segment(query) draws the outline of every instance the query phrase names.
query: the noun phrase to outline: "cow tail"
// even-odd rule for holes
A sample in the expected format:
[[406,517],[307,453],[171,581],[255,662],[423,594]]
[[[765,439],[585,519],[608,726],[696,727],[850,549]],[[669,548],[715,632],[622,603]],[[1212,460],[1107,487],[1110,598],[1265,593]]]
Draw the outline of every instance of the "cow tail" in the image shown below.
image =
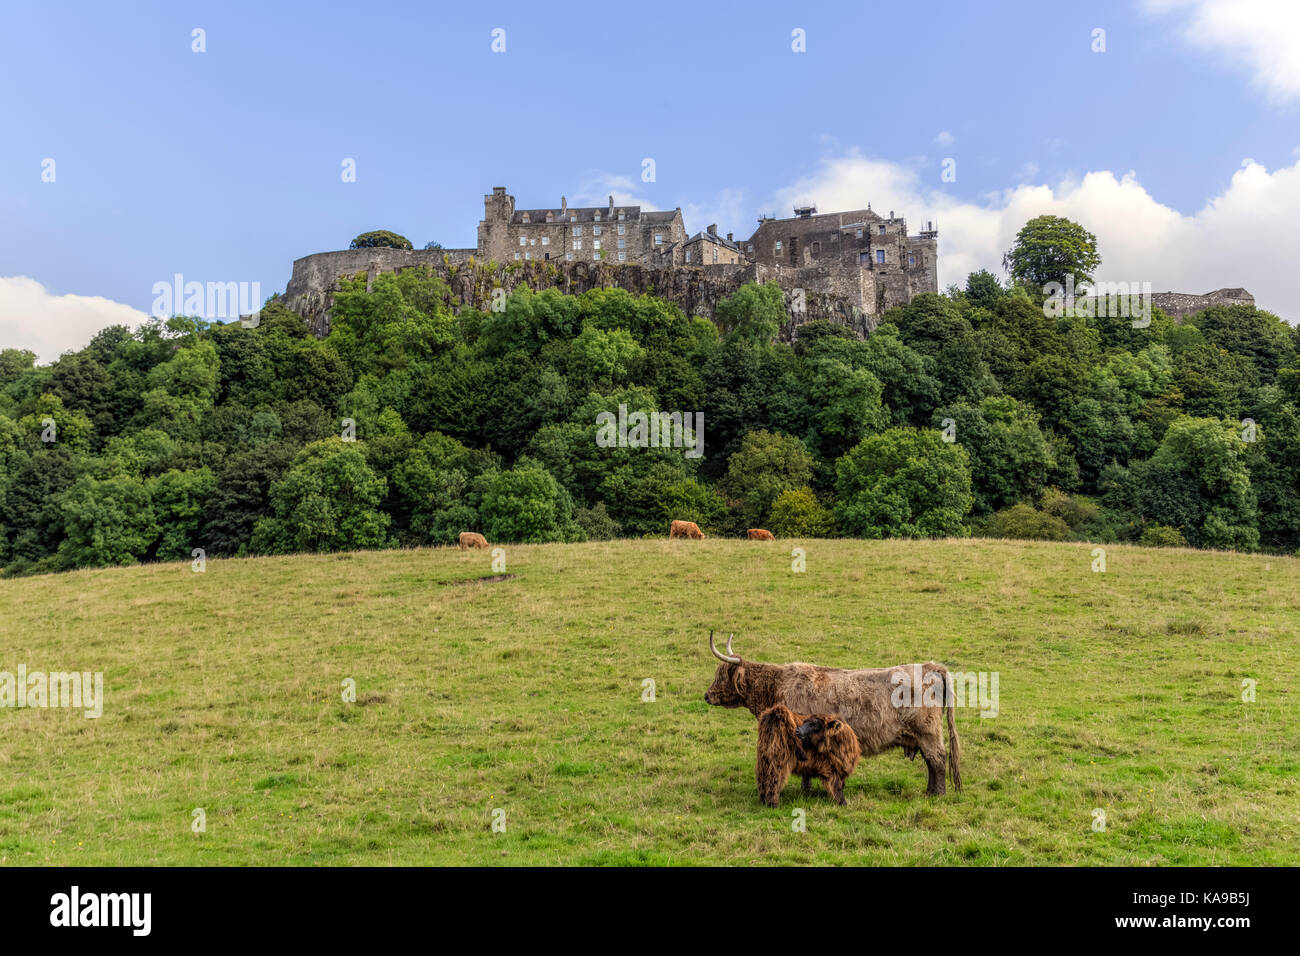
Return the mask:
[[950,673],[945,669],[944,674],[947,691],[946,695],[947,724],[949,741],[948,752],[948,761],[951,778],[954,789],[958,791],[962,789],[960,766],[960,749],[954,714],[955,704],[955,691]]

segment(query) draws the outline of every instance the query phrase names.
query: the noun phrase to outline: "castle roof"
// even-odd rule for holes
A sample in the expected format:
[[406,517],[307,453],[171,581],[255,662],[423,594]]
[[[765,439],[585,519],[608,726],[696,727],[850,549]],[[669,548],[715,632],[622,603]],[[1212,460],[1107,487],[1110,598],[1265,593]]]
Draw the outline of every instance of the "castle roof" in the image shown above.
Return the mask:
[[671,223],[680,211],[642,211],[641,206],[603,206],[601,207],[567,207],[562,213],[559,208],[543,209],[516,209],[511,219],[511,224],[523,224],[526,215],[530,224],[545,223],[548,215],[553,217],[553,223],[575,221],[579,223],[596,222],[604,223],[617,221],[621,213],[627,221],[641,221],[653,224],[658,223]]

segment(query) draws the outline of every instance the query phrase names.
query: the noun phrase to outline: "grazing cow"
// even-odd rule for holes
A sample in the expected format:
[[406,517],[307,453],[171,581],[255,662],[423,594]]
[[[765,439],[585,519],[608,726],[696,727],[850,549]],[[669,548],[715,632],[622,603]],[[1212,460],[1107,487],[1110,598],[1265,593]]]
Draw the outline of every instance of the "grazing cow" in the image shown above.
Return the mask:
[[775,539],[772,533],[764,529],[748,529],[747,534],[749,540],[771,541]]
[[780,792],[792,773],[801,775],[803,794],[809,794],[812,777],[820,778],[837,804],[845,804],[842,785],[855,768],[861,753],[859,741],[850,727],[834,714],[807,715],[795,714],[780,703],[764,711],[760,717],[756,772],[760,800],[768,806],[778,806]]
[[489,547],[488,543],[482,534],[470,532],[462,532],[459,536],[459,549],[464,550],[470,548],[474,548],[485,549]]
[[682,538],[703,539],[705,536],[700,530],[697,524],[693,522],[678,520],[673,520],[670,529],[670,539],[675,538]]
[[[912,757],[919,750],[926,762],[929,776],[927,795],[945,794],[945,760],[955,789],[961,790],[959,742],[954,719],[954,694],[951,678],[945,666],[932,662],[875,669],[846,670],[799,663],[776,665],[744,660],[731,652],[731,637],[727,643],[727,654],[717,651],[711,631],[708,646],[720,662],[705,697],[707,704],[731,708],[744,706],[757,716],[778,702],[798,713],[829,713],[836,714],[855,731],[864,754],[873,756],[896,746]],[[947,707],[948,747],[943,746],[944,703]]]

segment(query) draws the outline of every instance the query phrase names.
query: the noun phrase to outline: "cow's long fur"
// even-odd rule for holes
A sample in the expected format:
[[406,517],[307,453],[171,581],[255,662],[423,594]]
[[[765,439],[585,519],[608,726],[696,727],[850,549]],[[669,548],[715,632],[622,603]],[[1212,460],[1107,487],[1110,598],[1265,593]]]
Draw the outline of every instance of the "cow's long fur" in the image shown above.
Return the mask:
[[[961,790],[960,750],[954,715],[954,693],[950,676],[944,665],[934,662],[875,669],[852,670],[823,667],[800,662],[778,665],[742,660],[737,664],[719,662],[713,683],[704,697],[709,704],[727,707],[745,707],[756,716],[779,703],[798,713],[827,713],[839,715],[856,732],[863,754],[870,756],[898,746],[911,756],[919,749],[926,762],[929,775],[927,794],[938,795],[945,793],[945,768],[951,776],[954,789]],[[905,688],[907,706],[894,706],[894,696]],[[944,703],[947,707],[948,747],[943,746]]]
[[[858,739],[850,727],[834,714],[811,715],[795,714],[780,703],[762,712],[759,718],[756,775],[760,799],[768,806],[778,806],[780,792],[792,773],[801,775],[804,794],[809,792],[811,779],[815,777],[822,780],[828,792],[837,803],[844,804],[843,783],[855,768],[861,753]],[[806,722],[817,723],[816,731],[801,739],[797,730]]]

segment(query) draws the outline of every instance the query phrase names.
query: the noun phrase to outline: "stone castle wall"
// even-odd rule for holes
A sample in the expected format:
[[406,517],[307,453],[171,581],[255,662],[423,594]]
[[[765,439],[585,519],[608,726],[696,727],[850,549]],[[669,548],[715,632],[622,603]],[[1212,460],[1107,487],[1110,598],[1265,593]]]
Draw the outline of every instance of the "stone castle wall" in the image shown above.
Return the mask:
[[465,305],[486,311],[491,305],[493,288],[502,288],[508,293],[523,285],[537,291],[552,287],[566,294],[578,294],[596,288],[621,288],[635,295],[649,294],[674,302],[686,313],[712,319],[717,303],[749,282],[777,282],[787,294],[787,321],[781,332],[788,341],[800,323],[822,319],[849,326],[862,336],[874,329],[877,315],[888,307],[908,301],[905,276],[900,283],[878,283],[876,274],[835,261],[799,269],[760,264],[723,265],[698,267],[656,267],[606,262],[562,261],[482,262],[473,249],[435,250],[405,250],[378,248],[321,253],[296,260],[282,302],[303,317],[314,335],[323,337],[329,333],[330,313],[339,278],[366,274],[369,285],[377,274],[415,267],[429,267],[450,286],[450,307]]

